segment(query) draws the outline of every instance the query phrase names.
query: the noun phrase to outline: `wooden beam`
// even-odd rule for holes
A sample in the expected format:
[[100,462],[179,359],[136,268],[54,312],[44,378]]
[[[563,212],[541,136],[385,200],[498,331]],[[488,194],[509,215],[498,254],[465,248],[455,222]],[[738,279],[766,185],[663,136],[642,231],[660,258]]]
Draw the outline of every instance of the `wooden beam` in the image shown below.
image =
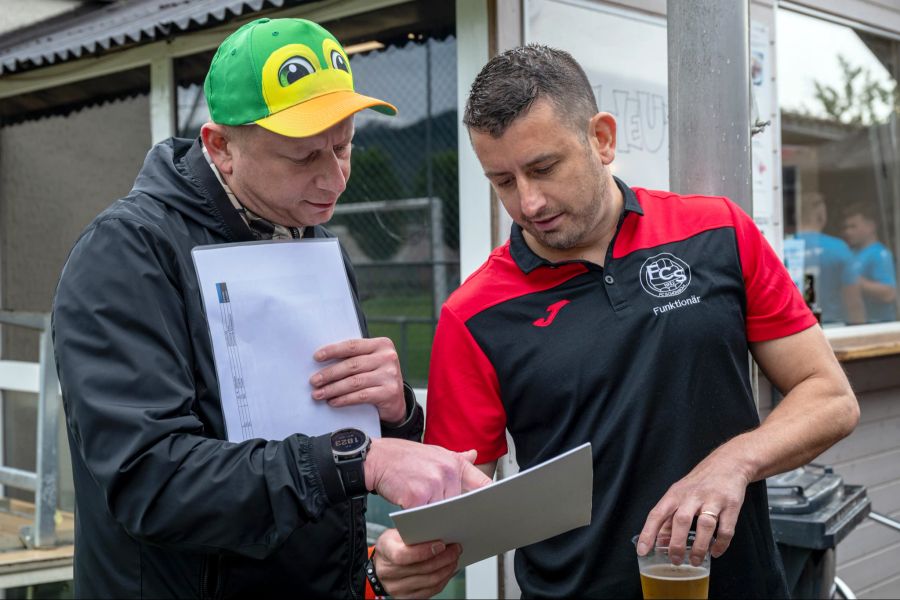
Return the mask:
[[177,90],[175,84],[173,59],[167,56],[155,58],[151,63],[151,75],[150,110],[151,142],[155,144],[175,135],[177,126],[176,119],[176,106]]

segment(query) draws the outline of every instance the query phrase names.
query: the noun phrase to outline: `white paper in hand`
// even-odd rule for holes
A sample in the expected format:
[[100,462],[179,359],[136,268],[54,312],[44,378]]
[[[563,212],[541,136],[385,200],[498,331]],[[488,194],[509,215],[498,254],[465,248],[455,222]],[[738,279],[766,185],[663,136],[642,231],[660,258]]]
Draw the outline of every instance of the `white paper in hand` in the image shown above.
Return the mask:
[[311,399],[310,375],[328,365],[313,360],[314,351],[327,344],[361,337],[359,322],[338,243],[334,238],[215,245],[195,248],[192,253],[200,285],[213,348],[228,439],[235,442],[255,438],[281,440],[295,433],[318,435],[346,427],[362,429],[372,438],[381,437],[377,410],[372,404],[332,409],[327,403]]
[[544,540],[579,527],[589,525],[591,521],[593,467],[590,443],[586,443],[557,457],[488,486],[456,497],[421,507],[390,513],[402,540],[408,545],[437,540],[461,544],[463,552],[459,560],[460,568],[494,555]]

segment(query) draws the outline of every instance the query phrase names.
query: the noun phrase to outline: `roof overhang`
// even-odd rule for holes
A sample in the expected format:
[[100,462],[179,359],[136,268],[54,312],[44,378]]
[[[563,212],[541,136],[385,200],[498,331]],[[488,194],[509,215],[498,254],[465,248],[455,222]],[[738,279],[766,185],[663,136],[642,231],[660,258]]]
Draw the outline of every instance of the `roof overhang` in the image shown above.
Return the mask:
[[86,57],[99,56],[113,51],[162,40],[168,40],[189,32],[210,28],[256,12],[313,3],[311,0],[116,0],[89,11],[77,11],[17,30],[0,37],[0,77]]

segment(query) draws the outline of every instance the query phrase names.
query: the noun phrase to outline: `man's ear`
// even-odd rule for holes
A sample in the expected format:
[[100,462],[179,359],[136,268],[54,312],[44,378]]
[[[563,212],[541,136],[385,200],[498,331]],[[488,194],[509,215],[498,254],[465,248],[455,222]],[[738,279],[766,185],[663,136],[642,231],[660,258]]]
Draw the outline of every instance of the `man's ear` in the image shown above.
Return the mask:
[[208,122],[201,127],[201,141],[218,169],[224,175],[231,175],[233,168],[233,161],[234,141],[229,139],[227,128],[219,124]]
[[590,134],[592,143],[597,143],[596,148],[603,164],[607,165],[613,162],[615,158],[617,125],[615,119],[610,113],[604,112],[599,112],[591,118],[589,134]]

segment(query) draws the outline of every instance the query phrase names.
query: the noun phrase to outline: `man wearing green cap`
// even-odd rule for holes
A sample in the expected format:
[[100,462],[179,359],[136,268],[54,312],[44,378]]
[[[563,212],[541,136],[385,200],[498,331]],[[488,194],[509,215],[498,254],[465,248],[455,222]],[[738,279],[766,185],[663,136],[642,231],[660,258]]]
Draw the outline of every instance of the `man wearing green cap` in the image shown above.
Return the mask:
[[[316,24],[297,19],[258,20],[242,27],[222,43],[212,62],[204,87],[211,117],[197,141],[170,139],[152,148],[131,192],[98,216],[78,239],[62,272],[53,307],[53,332],[72,455],[77,504],[76,521],[75,595],[81,597],[198,597],[267,596],[362,597],[367,573],[394,595],[427,596],[440,591],[455,570],[460,548],[437,543],[406,547],[392,530],[379,544],[379,552],[366,568],[365,496],[369,489],[402,506],[420,505],[485,485],[491,481],[473,466],[474,451],[458,453],[420,444],[423,411],[402,379],[396,350],[387,338],[349,340],[319,348],[314,357],[324,367],[311,377],[312,399],[298,395],[297,402],[327,402],[334,407],[368,402],[378,409],[384,437],[370,441],[355,429],[312,438],[299,433],[277,441],[227,442],[212,352],[191,254],[195,246],[258,240],[331,237],[321,225],[329,220],[349,177],[354,113],[367,108],[394,115],[393,105],[355,93],[348,56],[334,37]],[[356,284],[351,265],[344,261],[355,294]],[[352,437],[355,454],[340,451]]]

